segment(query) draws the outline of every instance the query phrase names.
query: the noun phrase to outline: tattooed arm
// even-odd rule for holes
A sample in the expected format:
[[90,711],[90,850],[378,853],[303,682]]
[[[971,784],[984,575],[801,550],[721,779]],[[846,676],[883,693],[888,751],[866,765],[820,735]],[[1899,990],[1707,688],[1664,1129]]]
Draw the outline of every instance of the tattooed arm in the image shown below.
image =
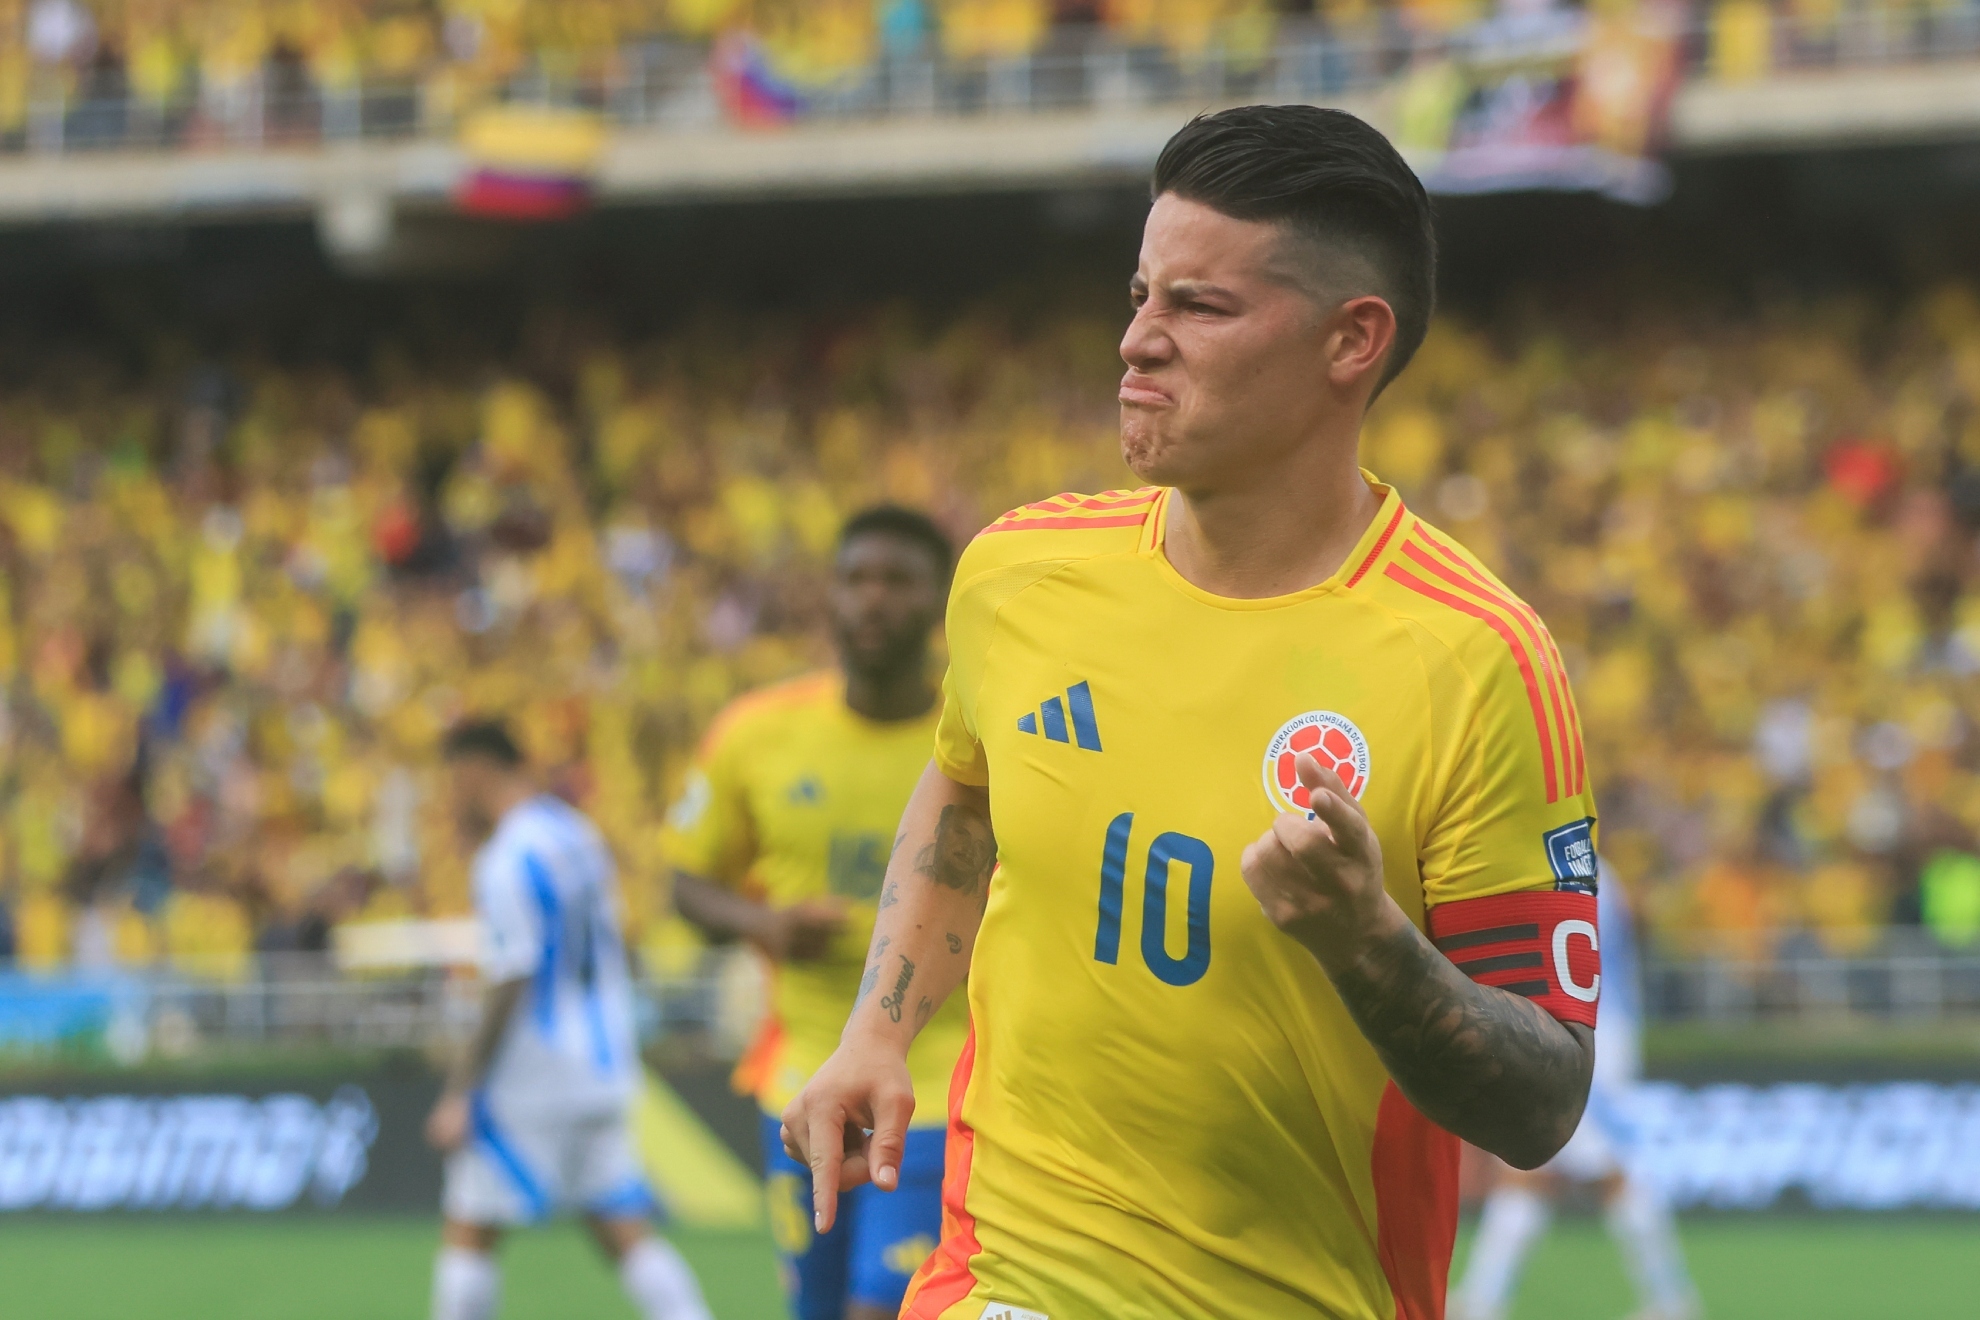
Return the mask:
[[1298,761],[1299,778],[1309,788],[1317,820],[1286,814],[1244,852],[1243,877],[1275,924],[1314,954],[1404,1095],[1436,1124],[1523,1169],[1540,1166],[1567,1142],[1586,1103],[1593,1068],[1594,1035],[1586,1026],[1562,1023],[1522,996],[1471,981],[1437,950],[1383,889],[1380,845],[1363,811],[1337,778],[1302,753]]
[[838,1192],[867,1181],[893,1191],[914,1099],[905,1059],[914,1035],[966,977],[996,858],[986,790],[954,782],[930,764],[907,806],[883,886],[880,909],[860,988],[839,1047],[783,1114],[785,1149],[812,1169],[817,1230],[826,1233],[835,1219]]

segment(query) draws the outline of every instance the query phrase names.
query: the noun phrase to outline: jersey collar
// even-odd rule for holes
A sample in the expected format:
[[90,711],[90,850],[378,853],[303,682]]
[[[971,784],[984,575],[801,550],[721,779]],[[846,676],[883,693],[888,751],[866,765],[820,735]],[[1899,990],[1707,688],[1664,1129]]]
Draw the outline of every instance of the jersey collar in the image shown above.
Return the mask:
[[1170,564],[1164,551],[1167,525],[1175,491],[1171,487],[1162,490],[1141,533],[1138,552],[1152,559],[1166,580],[1179,591],[1208,605],[1231,610],[1271,609],[1299,603],[1337,591],[1351,590],[1370,576],[1391,551],[1411,517],[1397,491],[1363,468],[1360,474],[1381,500],[1375,515],[1341,566],[1328,579],[1300,591],[1273,597],[1246,599],[1225,597],[1210,593],[1188,582]]

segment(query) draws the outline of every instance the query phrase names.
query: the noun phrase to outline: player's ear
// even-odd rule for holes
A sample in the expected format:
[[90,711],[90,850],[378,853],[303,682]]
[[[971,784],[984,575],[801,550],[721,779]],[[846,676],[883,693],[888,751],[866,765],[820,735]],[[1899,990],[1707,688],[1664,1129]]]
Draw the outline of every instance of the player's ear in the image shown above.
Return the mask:
[[1370,294],[1347,299],[1335,311],[1328,340],[1328,373],[1330,381],[1338,388],[1350,389],[1366,380],[1377,379],[1396,337],[1397,323],[1393,307],[1380,296]]

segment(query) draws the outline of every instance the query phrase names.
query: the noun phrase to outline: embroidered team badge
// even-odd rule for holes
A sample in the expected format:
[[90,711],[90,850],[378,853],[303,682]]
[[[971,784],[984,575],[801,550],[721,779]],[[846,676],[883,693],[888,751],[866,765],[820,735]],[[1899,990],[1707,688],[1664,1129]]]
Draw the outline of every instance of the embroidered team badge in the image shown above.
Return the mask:
[[1307,811],[1310,807],[1309,791],[1297,781],[1296,758],[1299,752],[1310,752],[1322,766],[1334,770],[1356,800],[1363,795],[1371,769],[1367,739],[1352,721],[1332,711],[1309,711],[1284,723],[1269,743],[1263,766],[1264,789],[1276,812]]

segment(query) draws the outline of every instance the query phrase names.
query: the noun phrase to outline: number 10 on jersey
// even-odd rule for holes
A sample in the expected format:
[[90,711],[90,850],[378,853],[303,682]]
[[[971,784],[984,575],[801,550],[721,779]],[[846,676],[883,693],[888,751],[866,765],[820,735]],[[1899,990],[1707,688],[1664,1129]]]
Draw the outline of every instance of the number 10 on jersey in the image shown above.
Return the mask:
[[[1215,859],[1208,843],[1187,834],[1164,832],[1147,846],[1141,921],[1141,955],[1150,972],[1169,985],[1188,986],[1203,978],[1210,961],[1209,906]],[[1118,963],[1125,884],[1134,819],[1133,813],[1121,813],[1109,823],[1102,855],[1094,959],[1110,965]],[[1175,866],[1187,867],[1187,948],[1180,958],[1170,956],[1166,941],[1170,884]]]

